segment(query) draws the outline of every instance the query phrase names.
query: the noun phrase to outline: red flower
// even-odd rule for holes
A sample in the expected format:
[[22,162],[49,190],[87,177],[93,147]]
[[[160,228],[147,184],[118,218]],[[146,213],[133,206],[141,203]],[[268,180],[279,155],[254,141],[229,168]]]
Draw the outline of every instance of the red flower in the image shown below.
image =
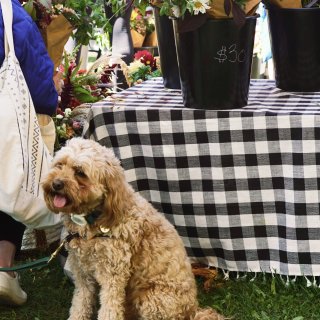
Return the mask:
[[151,53],[147,50],[140,50],[142,51],[138,51],[134,56],[134,59],[137,60],[139,60],[146,65],[151,67],[151,68],[153,71],[156,67],[156,61]]

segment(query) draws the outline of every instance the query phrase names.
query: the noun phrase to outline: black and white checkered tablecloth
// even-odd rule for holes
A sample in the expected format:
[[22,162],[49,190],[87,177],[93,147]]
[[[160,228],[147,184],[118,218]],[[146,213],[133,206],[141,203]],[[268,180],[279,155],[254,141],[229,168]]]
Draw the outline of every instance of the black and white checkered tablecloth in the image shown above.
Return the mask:
[[274,272],[286,275],[320,275],[320,213],[319,196],[320,174],[320,93],[292,94],[277,89],[271,80],[252,80],[248,106],[241,109],[218,111],[189,109],[183,108],[180,91],[164,89],[160,78],[147,81],[105,101],[94,104],[91,109],[85,131],[85,136],[113,148],[125,168],[128,181],[173,223],[181,236],[192,261],[202,262],[230,271]]

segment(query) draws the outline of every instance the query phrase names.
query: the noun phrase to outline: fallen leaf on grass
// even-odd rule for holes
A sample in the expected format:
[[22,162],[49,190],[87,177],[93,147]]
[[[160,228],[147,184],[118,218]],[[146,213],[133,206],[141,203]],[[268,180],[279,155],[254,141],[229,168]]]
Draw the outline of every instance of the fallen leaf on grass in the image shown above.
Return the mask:
[[205,291],[208,292],[211,288],[213,284],[213,282],[217,279],[218,275],[218,270],[214,268],[209,267],[201,264],[192,264],[192,271],[195,276],[199,276],[204,278],[205,280],[203,286]]

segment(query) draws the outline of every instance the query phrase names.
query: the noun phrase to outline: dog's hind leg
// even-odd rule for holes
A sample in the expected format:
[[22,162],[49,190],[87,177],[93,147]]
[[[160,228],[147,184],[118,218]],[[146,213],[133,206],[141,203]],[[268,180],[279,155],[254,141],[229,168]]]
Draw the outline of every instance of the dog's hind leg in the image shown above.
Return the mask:
[[175,292],[157,292],[152,293],[146,295],[141,299],[139,304],[136,304],[137,312],[139,320],[191,320],[197,308],[197,305],[195,301],[191,299],[186,299],[186,297],[180,295]]

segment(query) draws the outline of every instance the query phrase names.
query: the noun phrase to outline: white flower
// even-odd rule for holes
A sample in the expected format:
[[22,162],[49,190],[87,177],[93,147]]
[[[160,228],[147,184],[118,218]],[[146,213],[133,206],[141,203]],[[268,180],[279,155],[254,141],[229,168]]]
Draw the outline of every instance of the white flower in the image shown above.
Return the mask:
[[176,5],[173,5],[171,9],[172,10],[172,14],[176,17],[179,18],[181,15],[180,7]]
[[63,115],[59,114],[57,116],[56,114],[56,119],[63,119]]
[[64,8],[62,4],[57,4],[53,6],[58,10],[62,10]]
[[204,14],[208,8],[209,9],[210,9],[209,2],[209,0],[195,0],[191,2],[192,6],[194,11],[192,12],[196,15],[200,13],[199,12]]
[[130,64],[128,67],[128,72],[131,74],[138,71],[140,67],[143,67],[144,65],[140,60],[136,60],[131,63]]
[[64,113],[65,115],[65,117],[70,117],[72,113],[72,112],[71,108],[66,108]]

